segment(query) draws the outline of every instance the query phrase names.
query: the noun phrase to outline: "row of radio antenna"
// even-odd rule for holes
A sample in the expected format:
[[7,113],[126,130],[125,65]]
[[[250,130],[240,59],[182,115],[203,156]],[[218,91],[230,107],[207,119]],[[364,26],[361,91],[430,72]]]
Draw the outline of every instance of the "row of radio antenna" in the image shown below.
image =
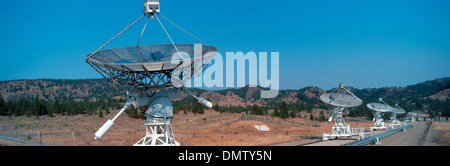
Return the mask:
[[[134,145],[139,146],[167,145],[172,146],[180,145],[175,139],[172,128],[171,123],[173,116],[173,108],[170,99],[178,97],[181,91],[186,92],[206,107],[211,108],[212,104],[203,98],[196,96],[183,87],[184,82],[197,76],[206,69],[217,52],[217,48],[206,44],[161,14],[159,0],[144,0],[143,15],[136,20],[115,36],[95,51],[86,56],[85,61],[107,80],[133,87],[126,93],[127,102],[120,112],[111,120],[108,120],[95,134],[95,138],[100,139],[112,128],[116,119],[130,106],[138,108],[138,107],[149,106],[144,115],[148,118],[143,125],[146,126],[146,136],[139,141]],[[350,126],[346,124],[342,115],[343,110],[348,111],[346,108],[360,106],[363,102],[346,88],[344,84],[340,84],[339,88],[330,93],[323,94],[320,98],[323,102],[335,106],[331,113],[330,122],[334,116],[336,123],[331,134],[324,134],[324,139],[341,136],[351,136],[356,132],[351,131]],[[147,18],[136,46],[131,46],[108,49],[102,49],[131,27],[147,15]],[[164,31],[171,43],[167,44],[139,45],[142,36],[150,19],[156,19],[158,23]],[[201,43],[203,45],[189,44],[175,44],[159,18],[163,18]],[[374,120],[380,121],[379,125],[384,126],[384,122],[379,120],[378,114],[382,112],[392,112],[397,115],[406,112],[396,104],[395,108],[388,105],[380,99],[377,103],[370,103],[366,106],[377,112]],[[409,113],[415,117],[416,114]]]
[[[347,89],[344,84],[339,84],[339,88],[333,90],[332,92],[323,94],[320,96],[320,100],[326,103],[335,107],[335,108],[330,111],[331,115],[328,121],[331,121],[334,117],[335,121],[335,124],[332,128],[332,133],[323,133],[323,140],[326,140],[334,138],[343,137],[359,136],[359,140],[360,139],[364,138],[364,132],[362,128],[358,129],[351,129],[350,125],[346,124],[344,119],[342,115],[343,111],[349,112],[347,108],[354,107],[361,105],[364,102]],[[396,116],[398,114],[404,114],[406,111],[403,109],[396,103],[394,108],[385,102],[380,97],[377,102],[367,104],[368,108],[373,111],[374,115],[373,121],[375,121],[374,126],[369,128],[371,131],[389,128],[394,128],[397,126],[403,126],[407,124],[398,120]],[[383,113],[392,113],[391,117],[392,123],[388,126],[385,125],[384,120],[381,115]],[[422,114],[413,112],[408,112],[412,117],[412,121],[415,122],[416,116],[421,120],[426,115]]]

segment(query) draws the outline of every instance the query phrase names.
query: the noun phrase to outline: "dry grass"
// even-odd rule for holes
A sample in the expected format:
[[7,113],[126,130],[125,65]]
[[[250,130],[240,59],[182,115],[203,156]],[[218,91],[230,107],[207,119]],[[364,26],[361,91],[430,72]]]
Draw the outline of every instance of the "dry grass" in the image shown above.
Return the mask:
[[[270,117],[256,116],[252,116],[251,120],[241,120],[242,114],[221,113],[211,110],[205,110],[204,114],[183,113],[175,114],[173,121],[173,127],[175,138],[181,145],[188,146],[254,146],[269,145],[303,139],[310,137],[321,137],[324,132],[329,133],[335,122],[322,122],[312,121],[308,119],[300,118],[283,119]],[[103,124],[107,119],[111,119],[119,111],[112,111],[112,114],[106,115],[104,119],[96,116],[79,115],[73,116],[40,117],[38,120],[36,117],[0,117],[0,127],[5,126],[5,129],[0,128],[0,135],[8,136],[32,142],[38,142],[37,130],[41,132],[41,142],[44,144],[60,146],[130,146],[142,138],[145,134],[144,120],[131,118],[125,115],[123,115],[117,119],[113,128],[100,140],[94,140],[94,134]],[[357,128],[362,127],[367,128],[374,123],[363,118],[346,118],[348,123],[353,128]],[[257,130],[253,125],[265,124],[270,128],[270,131],[265,132]],[[314,110],[317,116],[320,110]],[[31,135],[31,139],[27,140],[29,135]]]
[[448,121],[436,121],[432,123],[433,127],[433,130],[435,130],[439,131],[439,136],[435,139],[436,143],[444,145],[450,145],[450,122]]

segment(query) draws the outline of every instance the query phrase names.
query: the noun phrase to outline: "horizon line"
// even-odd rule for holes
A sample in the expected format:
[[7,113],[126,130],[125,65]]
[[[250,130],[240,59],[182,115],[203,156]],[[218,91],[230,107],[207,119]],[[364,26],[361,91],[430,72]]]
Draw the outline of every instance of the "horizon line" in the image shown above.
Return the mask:
[[[107,79],[103,78],[54,78],[43,78],[27,79],[22,79],[4,80],[0,80],[0,83],[4,82],[23,81],[29,81],[48,80],[97,80],[104,80],[109,82]],[[413,84],[411,84],[403,86],[387,86],[373,87],[359,88],[351,86],[349,86],[349,87],[357,89],[370,89],[385,88],[394,87],[401,88],[405,88],[409,86],[415,85],[429,81],[433,81],[433,80],[450,78],[450,77],[438,77],[438,78],[427,80]],[[215,87],[211,88],[203,87],[190,87],[188,88],[196,89],[200,89],[213,91],[217,91],[229,89],[236,89],[246,87],[251,85],[247,84],[245,86],[241,87]],[[321,89],[326,90],[326,89],[316,86],[310,85],[296,89],[288,88],[281,88],[278,90],[298,90],[310,87],[316,87]],[[255,86],[257,87],[264,88],[259,85]],[[335,88],[330,89],[331,90]]]

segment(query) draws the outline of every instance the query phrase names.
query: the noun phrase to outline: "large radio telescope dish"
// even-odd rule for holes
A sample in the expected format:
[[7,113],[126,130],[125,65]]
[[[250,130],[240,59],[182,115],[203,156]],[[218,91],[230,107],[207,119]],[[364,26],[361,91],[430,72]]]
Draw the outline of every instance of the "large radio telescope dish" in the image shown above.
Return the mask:
[[[103,75],[107,75],[111,78],[106,78],[112,81],[116,81],[122,84],[127,84],[139,88],[146,88],[163,85],[170,84],[174,81],[181,81],[189,79],[199,75],[207,66],[215,55],[217,51],[216,47],[205,45],[183,44],[175,44],[178,49],[181,53],[179,55],[173,44],[155,44],[151,45],[145,45],[125,47],[115,48],[98,51],[93,54],[86,55],[86,61],[100,73]],[[169,76],[174,75],[175,80],[171,80],[171,78],[162,79]],[[184,70],[184,76],[182,73]]]
[[[95,134],[95,139],[101,139],[112,127],[116,119],[131,105],[135,108],[149,106],[145,113],[147,120],[143,123],[146,128],[146,136],[133,145],[138,146],[155,146],[160,145],[177,146],[181,145],[175,140],[172,128],[173,109],[170,99],[178,97],[182,90],[193,97],[200,103],[208,108],[212,108],[212,103],[203,98],[196,96],[183,86],[185,81],[201,74],[210,63],[217,51],[216,47],[209,46],[159,13],[160,11],[159,0],[144,0],[144,14],[102,46],[92,53],[86,56],[85,61],[106,79],[120,83],[129,85],[133,88],[127,92],[127,101],[124,106],[112,120],[109,119]],[[101,50],[107,45],[145,16],[147,16],[147,20],[143,28],[139,39],[136,46],[123,47]],[[147,24],[151,18],[156,18],[172,44],[139,45],[142,36],[146,28]],[[203,44],[175,44],[161,22],[159,16],[165,19]]]

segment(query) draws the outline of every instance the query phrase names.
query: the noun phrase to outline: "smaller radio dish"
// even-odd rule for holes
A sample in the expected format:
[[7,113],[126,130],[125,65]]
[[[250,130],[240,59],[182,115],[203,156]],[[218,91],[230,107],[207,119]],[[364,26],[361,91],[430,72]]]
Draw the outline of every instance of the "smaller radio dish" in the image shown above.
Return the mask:
[[394,110],[390,111],[397,114],[403,114],[406,112],[402,109],[393,107],[392,109]]
[[372,110],[379,112],[392,112],[393,108],[388,105],[379,103],[370,103],[366,105],[368,106],[367,107]]
[[411,115],[414,116],[418,116],[418,114],[414,112],[407,112]]
[[320,96],[321,101],[322,101],[328,104],[340,107],[354,107],[358,106],[362,104],[362,101],[355,97],[351,95],[339,93],[327,93]]
[[362,100],[357,97],[351,92],[346,88],[345,89],[345,84],[339,84],[339,88],[334,89],[331,93],[326,93],[321,95],[320,98],[323,102],[334,106],[341,107],[355,107],[360,105],[363,103]]

